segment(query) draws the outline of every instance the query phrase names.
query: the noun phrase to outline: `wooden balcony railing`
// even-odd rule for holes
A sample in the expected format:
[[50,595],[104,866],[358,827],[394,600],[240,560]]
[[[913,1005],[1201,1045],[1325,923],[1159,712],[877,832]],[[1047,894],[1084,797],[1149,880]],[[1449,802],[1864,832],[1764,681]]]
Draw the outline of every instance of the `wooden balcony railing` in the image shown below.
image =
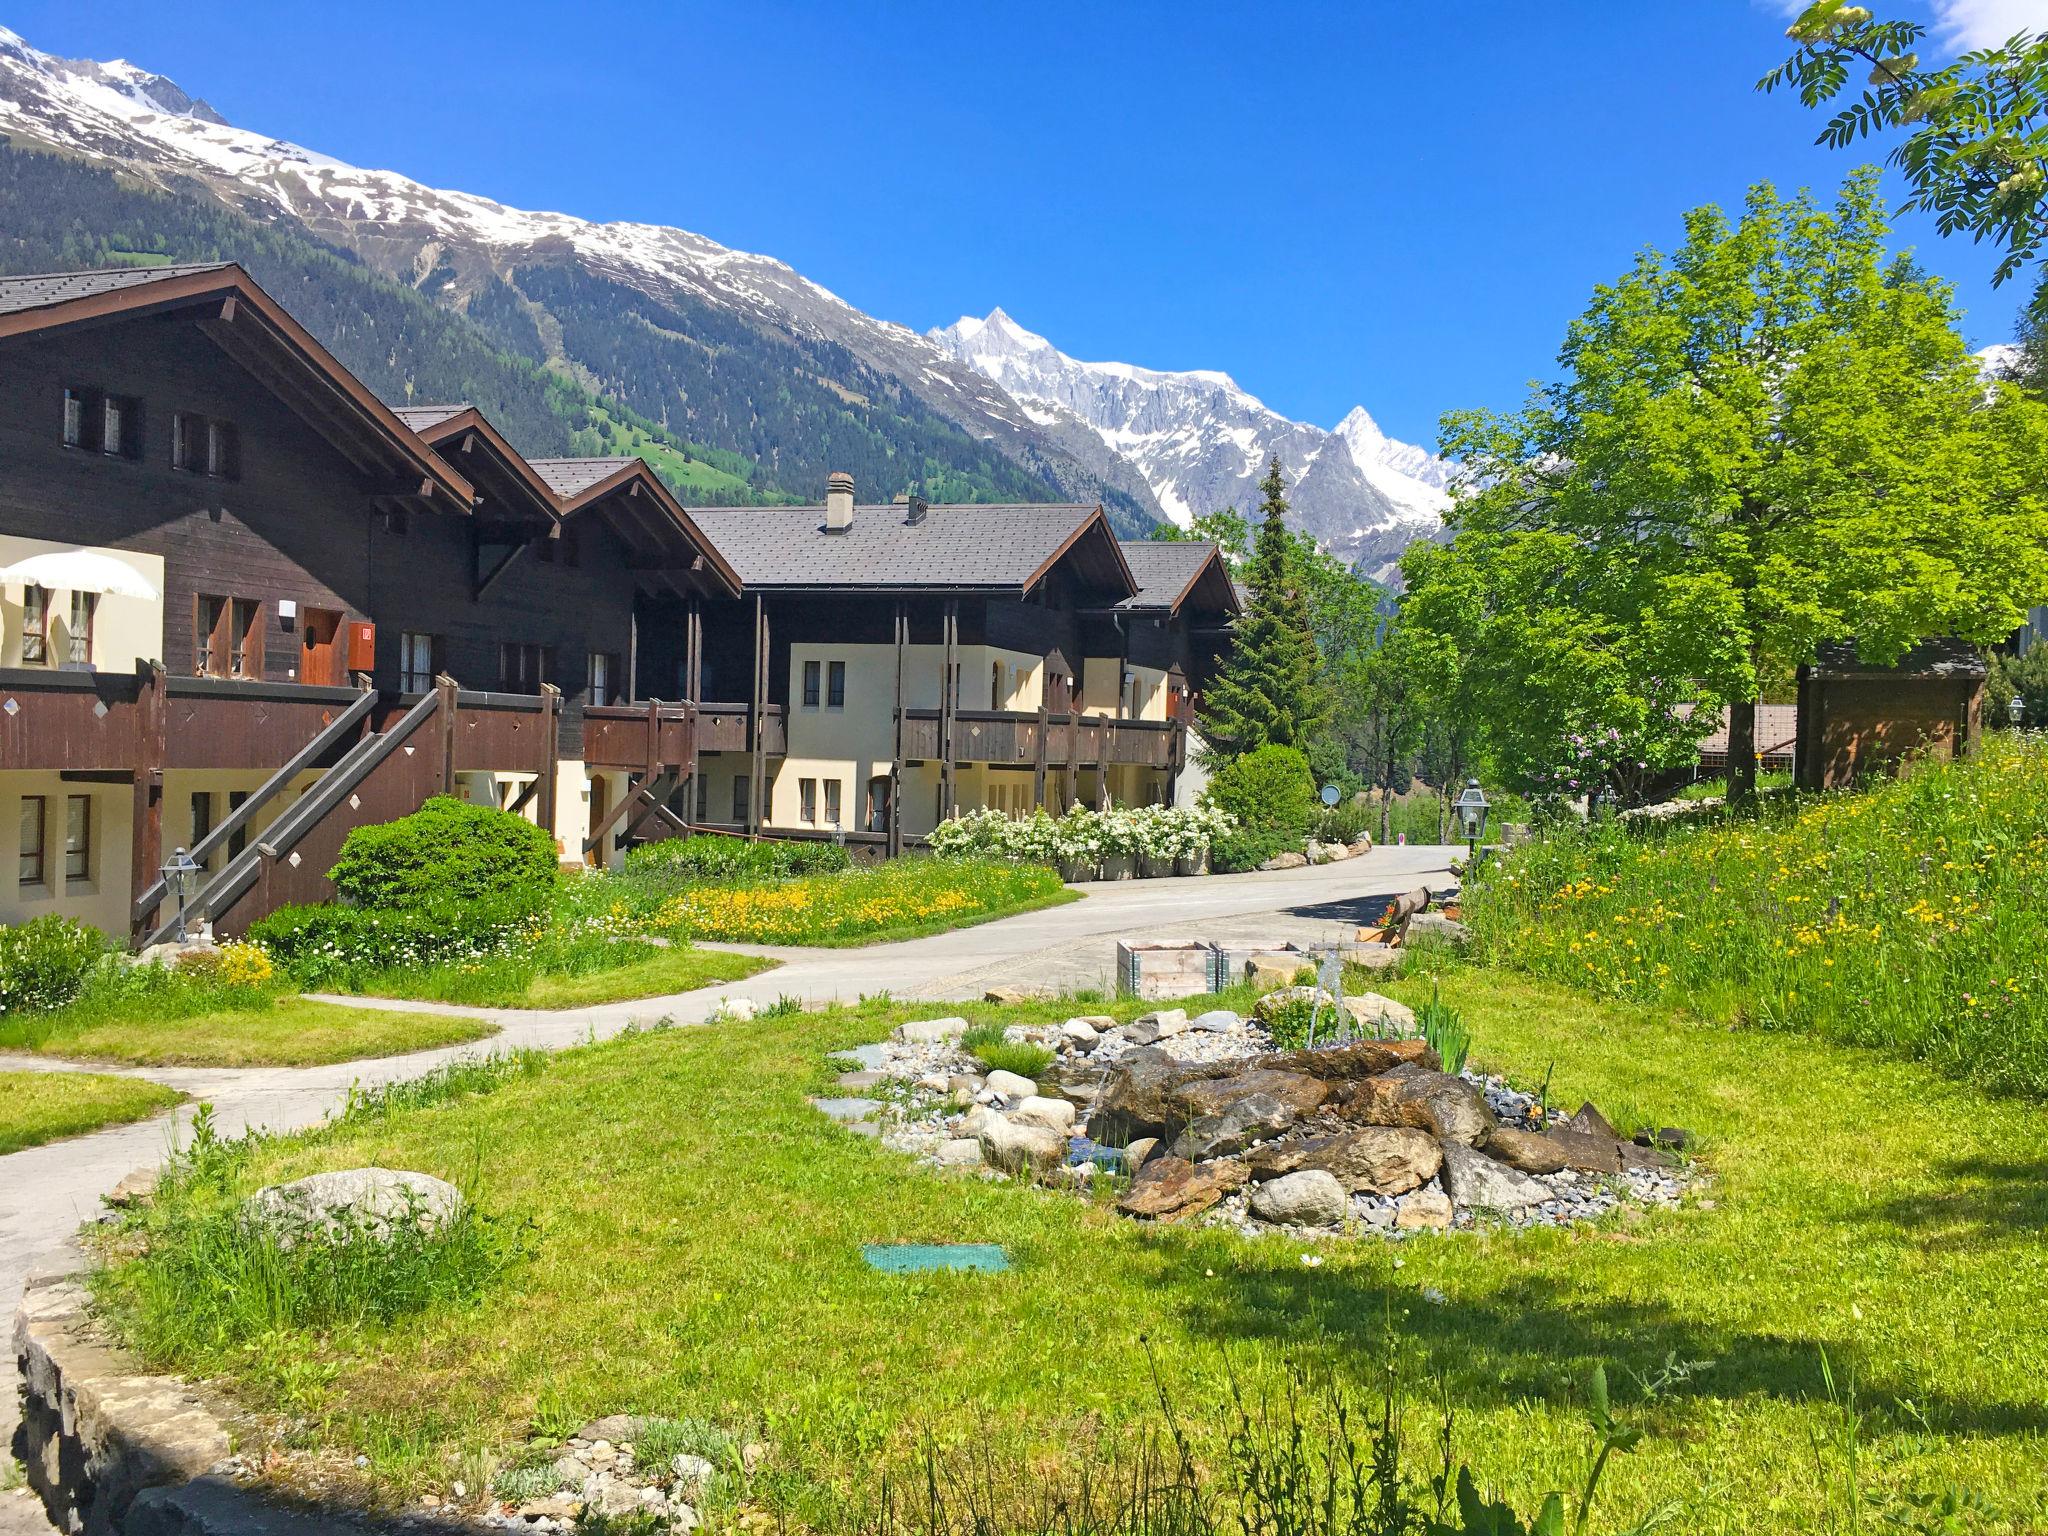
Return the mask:
[[[1185,726],[1179,721],[1127,720],[1089,714],[1040,716],[1024,712],[961,710],[954,714],[954,761],[1030,767],[1040,761],[1041,737],[1047,767],[1136,765],[1174,771],[1184,764]],[[905,760],[943,760],[941,712],[936,709],[907,709],[901,712]]]

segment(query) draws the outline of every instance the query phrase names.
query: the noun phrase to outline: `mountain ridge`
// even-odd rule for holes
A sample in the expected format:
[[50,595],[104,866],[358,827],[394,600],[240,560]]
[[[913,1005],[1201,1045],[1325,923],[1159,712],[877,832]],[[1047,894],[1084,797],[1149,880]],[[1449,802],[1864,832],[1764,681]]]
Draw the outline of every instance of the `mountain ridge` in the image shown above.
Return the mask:
[[[393,170],[371,170],[233,124],[174,81],[127,61],[60,60],[0,26],[0,131],[113,163],[179,196],[208,195],[258,220],[282,220],[480,325],[496,344],[559,372],[681,438],[752,462],[760,494],[815,496],[828,468],[850,468],[876,495],[914,489],[938,499],[1100,499],[1125,535],[1245,499],[1243,475],[1175,474],[1158,444],[1045,396],[1019,395],[941,337],[867,315],[776,257],[733,249],[677,227],[517,209],[476,193],[435,189]],[[1219,373],[1166,375],[1125,365],[1080,365],[1121,369],[1177,396],[1185,419],[1159,429],[1200,438],[1204,454],[1250,428],[1255,458],[1279,452],[1303,526],[1339,553],[1381,571],[1407,540],[1433,531],[1413,471],[1433,463],[1424,450],[1393,444],[1409,460],[1377,459],[1378,430],[1358,434],[1365,456],[1340,434],[1284,420]]]

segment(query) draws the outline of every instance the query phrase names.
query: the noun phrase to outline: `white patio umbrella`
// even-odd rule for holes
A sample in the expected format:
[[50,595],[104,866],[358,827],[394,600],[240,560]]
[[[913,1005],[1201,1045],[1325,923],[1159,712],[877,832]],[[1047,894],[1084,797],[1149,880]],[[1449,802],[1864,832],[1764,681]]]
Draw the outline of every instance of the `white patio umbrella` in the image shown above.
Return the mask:
[[67,550],[35,554],[0,568],[0,583],[38,586],[45,589],[92,593],[154,601],[160,594],[147,578],[133,567],[109,555],[87,550]]

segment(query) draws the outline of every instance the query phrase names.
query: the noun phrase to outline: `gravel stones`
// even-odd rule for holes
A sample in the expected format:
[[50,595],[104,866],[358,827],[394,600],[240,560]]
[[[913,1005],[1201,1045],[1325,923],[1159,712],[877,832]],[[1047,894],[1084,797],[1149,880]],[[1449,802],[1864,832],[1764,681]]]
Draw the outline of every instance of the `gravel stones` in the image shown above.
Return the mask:
[[1347,1192],[1335,1176],[1320,1169],[1308,1169],[1284,1175],[1253,1186],[1250,1198],[1251,1211],[1261,1218],[1278,1225],[1319,1227],[1339,1224],[1350,1210]]
[[457,1187],[425,1173],[369,1167],[314,1175],[259,1190],[241,1205],[242,1219],[273,1234],[282,1248],[304,1235],[388,1241],[397,1225],[410,1223],[424,1233],[440,1230],[456,1218],[464,1204]]

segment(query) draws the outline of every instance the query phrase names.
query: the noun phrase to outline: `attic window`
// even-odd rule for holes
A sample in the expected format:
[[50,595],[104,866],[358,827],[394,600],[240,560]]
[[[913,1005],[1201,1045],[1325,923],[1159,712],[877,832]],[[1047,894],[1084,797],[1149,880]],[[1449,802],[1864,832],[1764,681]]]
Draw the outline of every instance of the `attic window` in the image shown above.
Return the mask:
[[71,387],[63,390],[61,440],[64,446],[117,457],[138,458],[141,450],[141,405],[138,399],[85,388]]

